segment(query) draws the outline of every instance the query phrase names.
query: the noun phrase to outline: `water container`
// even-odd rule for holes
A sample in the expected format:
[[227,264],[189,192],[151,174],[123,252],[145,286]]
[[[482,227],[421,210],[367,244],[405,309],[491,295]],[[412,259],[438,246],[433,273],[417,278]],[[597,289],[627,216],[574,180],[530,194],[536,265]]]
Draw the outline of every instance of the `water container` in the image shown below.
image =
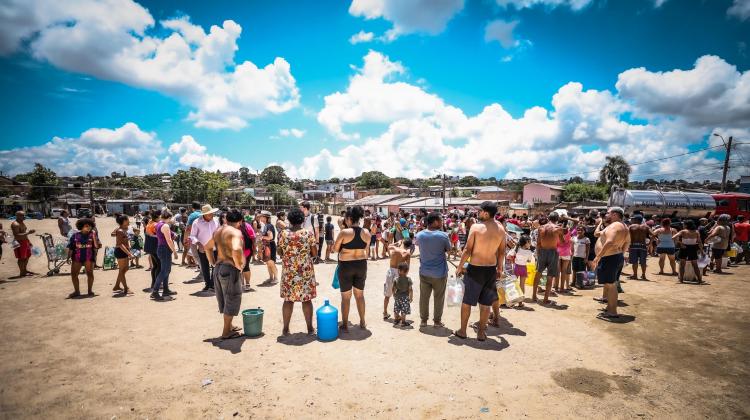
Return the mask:
[[338,336],[338,310],[334,306],[330,305],[329,300],[326,299],[323,306],[317,309],[316,314],[318,339],[322,341],[330,341],[335,340]]
[[242,311],[244,332],[244,335],[250,337],[256,337],[262,334],[263,315],[264,311],[260,308],[255,309],[249,309]]
[[31,252],[34,257],[38,257],[42,255],[42,251],[40,247],[36,246],[33,246],[31,250]]

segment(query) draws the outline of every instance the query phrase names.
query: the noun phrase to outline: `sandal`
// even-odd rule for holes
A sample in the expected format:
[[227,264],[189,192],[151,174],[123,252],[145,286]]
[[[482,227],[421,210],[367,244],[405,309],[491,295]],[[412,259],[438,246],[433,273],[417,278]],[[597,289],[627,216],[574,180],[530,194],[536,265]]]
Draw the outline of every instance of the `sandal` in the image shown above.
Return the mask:
[[461,339],[466,339],[467,337],[468,336],[459,334],[458,330],[455,330],[453,333],[453,335]]
[[80,292],[73,292],[68,295],[68,299],[71,299],[76,298],[81,296]]
[[606,312],[602,312],[598,314],[597,314],[596,318],[601,320],[608,321],[621,318],[619,314],[611,314]]
[[221,338],[222,340],[226,340],[238,338],[242,336],[239,332],[235,331],[232,331],[229,336],[222,336]]
[[392,314],[384,313],[383,314],[383,320],[387,320],[390,319],[391,315]]

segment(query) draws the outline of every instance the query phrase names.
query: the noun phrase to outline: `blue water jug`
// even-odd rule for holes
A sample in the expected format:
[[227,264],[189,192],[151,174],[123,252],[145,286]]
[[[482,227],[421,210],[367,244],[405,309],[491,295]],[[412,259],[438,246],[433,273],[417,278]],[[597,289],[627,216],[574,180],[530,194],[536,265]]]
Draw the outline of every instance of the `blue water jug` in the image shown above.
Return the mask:
[[338,309],[330,305],[329,301],[325,300],[324,305],[319,308],[316,312],[318,339],[322,341],[330,341],[335,340],[338,336]]

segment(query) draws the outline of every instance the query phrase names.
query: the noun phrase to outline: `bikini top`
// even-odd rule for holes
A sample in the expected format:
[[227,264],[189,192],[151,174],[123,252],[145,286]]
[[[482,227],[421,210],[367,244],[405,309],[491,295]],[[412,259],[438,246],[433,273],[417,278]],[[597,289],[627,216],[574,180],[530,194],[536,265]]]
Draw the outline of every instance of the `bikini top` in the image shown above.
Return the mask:
[[360,235],[361,231],[361,227],[356,226],[352,228],[354,231],[354,239],[348,242],[341,245],[341,248],[354,250],[359,249],[367,249],[367,244],[362,239]]

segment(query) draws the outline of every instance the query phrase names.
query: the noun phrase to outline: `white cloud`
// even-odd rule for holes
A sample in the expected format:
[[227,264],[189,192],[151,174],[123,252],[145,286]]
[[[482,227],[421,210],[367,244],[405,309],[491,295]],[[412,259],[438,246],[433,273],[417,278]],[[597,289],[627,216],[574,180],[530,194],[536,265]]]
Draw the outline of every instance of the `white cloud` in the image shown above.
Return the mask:
[[292,129],[280,129],[278,134],[282,137],[290,137],[301,138],[305,135],[306,131],[304,130],[299,129],[295,128],[290,128]]
[[367,19],[382,18],[391,22],[393,26],[382,38],[386,41],[392,41],[404,34],[417,33],[423,33],[434,35],[443,31],[451,18],[464,8],[464,0],[353,0],[349,9],[349,14]]
[[190,23],[187,17],[163,20],[158,29],[150,13],[132,0],[74,0],[67,2],[51,0],[11,0],[10,4],[0,8],[0,54],[8,54],[20,49],[27,41],[31,53],[36,59],[47,61],[59,68],[158,92],[177,99],[193,108],[188,117],[196,126],[214,129],[238,129],[246,126],[249,120],[269,114],[281,113],[298,106],[299,94],[288,62],[279,57],[261,69],[250,61],[235,63],[234,58],[242,28],[231,19],[210,27],[207,34],[202,27]]
[[504,49],[509,49],[517,46],[521,43],[515,37],[513,33],[519,22],[518,20],[509,21],[509,22],[499,19],[488,23],[485,28],[484,38],[485,42],[498,41]]
[[654,2],[654,7],[658,8],[662,6],[662,5],[668,1],[669,0],[653,0]]
[[[562,86],[552,98],[550,110],[538,106],[527,109],[520,117],[514,117],[499,104],[491,104],[473,116],[445,103],[441,98],[409,83],[390,80],[405,73],[403,65],[371,50],[365,57],[365,67],[356,70],[346,90],[326,97],[326,105],[319,115],[319,122],[340,137],[355,139],[356,135],[343,133],[344,126],[375,122],[389,124],[382,133],[348,145],[337,151],[327,149],[298,163],[286,162],[284,166],[292,176],[310,178],[333,176],[355,176],[364,171],[377,169],[391,176],[424,177],[441,173],[487,175],[505,174],[509,177],[532,176],[555,179],[561,174],[581,173],[584,178],[594,179],[607,154],[621,154],[631,162],[642,162],[688,152],[688,145],[702,143],[714,127],[681,117],[679,109],[662,109],[658,114],[648,107],[658,107],[664,95],[656,87],[682,86],[678,100],[689,101],[696,97],[713,98],[703,93],[705,81],[723,86],[723,90],[707,89],[723,100],[727,90],[740,91],[744,82],[736,70],[711,71],[677,81],[662,80],[641,84],[644,69],[629,70],[621,74],[616,91],[585,89],[581,83],[572,82]],[[717,178],[719,161],[702,152],[634,167],[634,177],[641,179],[660,176],[698,179]],[[732,120],[724,128],[742,126],[742,112],[737,112],[722,120]],[[711,58],[703,57],[695,65],[700,69]],[[405,97],[412,105],[398,109]],[[738,102],[747,102],[750,96],[744,95]],[[633,121],[631,115],[645,119]],[[642,98],[657,99],[649,103]]]
[[426,93],[421,87],[398,81],[390,80],[405,73],[404,67],[398,62],[393,62],[381,53],[371,50],[364,58],[364,66],[360,69],[356,69],[356,73],[350,80],[349,86],[345,92],[336,92],[325,97],[325,105],[318,115],[318,121],[333,134],[341,139],[354,139],[359,137],[358,133],[346,134],[343,130],[343,125],[367,122],[389,123],[396,120],[431,112],[442,105],[442,100],[436,96]]
[[640,115],[679,118],[689,125],[698,126],[724,125],[734,127],[747,127],[750,123],[750,71],[739,72],[735,66],[728,63],[719,57],[707,55],[699,58],[691,70],[676,70],[665,72],[652,72],[642,67],[625,71],[619,75],[616,86],[622,98],[632,101]]
[[238,163],[217,155],[206,153],[206,147],[197,143],[193,137],[189,135],[184,135],[179,142],[171,144],[168,150],[169,154],[169,158],[174,158],[176,164],[170,165],[174,167],[194,167],[203,169],[209,171],[237,171],[242,165]]
[[735,17],[743,21],[750,18],[750,0],[734,0],[732,5],[727,11],[727,15]]
[[375,35],[371,32],[366,32],[362,30],[359,31],[359,32],[351,36],[349,40],[350,43],[353,44],[363,43],[372,41]]
[[[564,7],[568,7],[574,11],[581,10],[594,1],[592,0],[496,0],[497,4],[503,7],[514,6],[516,9],[531,8],[537,5],[549,8]],[[660,1],[662,0],[655,0]]]
[[116,129],[94,128],[84,131],[79,137],[73,138],[54,137],[51,141],[38,146],[26,147],[0,151],[0,170],[6,173],[15,174],[30,171],[36,161],[52,169],[60,175],[107,175],[114,171],[136,175],[169,171],[192,166],[208,170],[236,170],[240,165],[222,157],[206,153],[206,148],[198,143],[190,136],[183,136],[180,142],[170,145],[166,154],[161,142],[155,133],[142,131],[135,123],[129,122]]

